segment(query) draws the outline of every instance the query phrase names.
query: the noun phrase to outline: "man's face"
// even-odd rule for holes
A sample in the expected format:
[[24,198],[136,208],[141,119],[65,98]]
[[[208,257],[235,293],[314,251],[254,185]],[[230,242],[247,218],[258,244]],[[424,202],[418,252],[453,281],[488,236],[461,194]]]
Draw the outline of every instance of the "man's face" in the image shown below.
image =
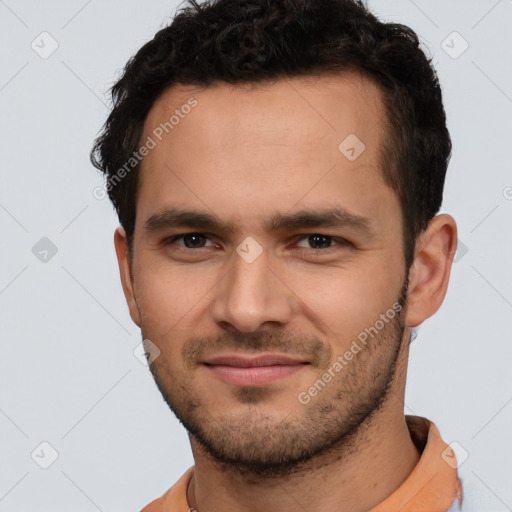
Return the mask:
[[[383,137],[383,109],[377,87],[352,73],[343,77],[283,80],[267,86],[218,84],[202,90],[188,85],[167,90],[154,105],[145,122],[141,143],[151,137],[157,144],[144,159],[136,205],[137,212],[134,238],[133,289],[136,306],[130,312],[144,334],[160,351],[151,368],[163,396],[197,443],[218,461],[259,475],[282,474],[349,439],[349,435],[382,403],[393,376],[404,329],[397,303],[405,298],[406,285],[401,228],[401,211],[397,197],[380,176],[378,151]],[[280,222],[305,211],[318,215],[333,210],[346,211],[338,223]],[[219,226],[188,220],[186,225],[177,224],[177,217],[161,215],[170,209],[191,211],[214,217]],[[264,354],[287,356],[290,360],[260,362],[260,367],[239,368]],[[168,134],[156,129],[178,110]],[[182,108],[191,97],[198,101],[193,108]]]

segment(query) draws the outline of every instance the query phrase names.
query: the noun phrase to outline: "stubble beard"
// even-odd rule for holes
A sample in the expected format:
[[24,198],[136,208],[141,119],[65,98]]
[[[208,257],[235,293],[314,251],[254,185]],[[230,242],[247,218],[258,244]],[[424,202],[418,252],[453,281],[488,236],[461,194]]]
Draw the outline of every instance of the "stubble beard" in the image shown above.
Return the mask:
[[[301,405],[297,398],[300,390],[290,396],[290,412],[284,416],[281,411],[263,412],[265,399],[273,394],[271,387],[238,387],[233,394],[241,405],[235,413],[218,415],[189,387],[184,383],[183,378],[159,361],[150,366],[155,381],[165,401],[189,433],[191,443],[222,470],[255,482],[265,479],[283,478],[334,462],[357,450],[360,443],[364,441],[364,433],[388,399],[404,340],[404,323],[408,280],[405,279],[398,301],[402,308],[354,357],[308,404]],[[258,346],[258,334],[253,333],[246,344],[246,337],[234,336],[233,343],[239,343],[240,348],[257,347],[262,348],[283,345],[281,334],[269,334]],[[324,370],[319,369],[318,375],[313,379],[312,384],[322,377]],[[318,343],[309,339],[309,351],[314,346],[319,347]],[[195,354],[199,344],[188,353]]]

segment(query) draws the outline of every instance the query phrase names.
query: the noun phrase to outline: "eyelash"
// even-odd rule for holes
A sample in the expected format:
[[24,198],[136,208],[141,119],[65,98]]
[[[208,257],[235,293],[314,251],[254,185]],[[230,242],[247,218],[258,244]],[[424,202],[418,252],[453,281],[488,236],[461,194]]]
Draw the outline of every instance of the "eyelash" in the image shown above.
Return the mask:
[[[310,233],[301,235],[297,242],[301,241],[315,235],[327,238],[331,240],[331,242],[338,242],[338,245],[331,246],[325,249],[319,249],[299,247],[300,250],[315,253],[313,254],[329,253],[338,247],[353,247],[353,244],[347,240],[342,238],[329,235],[325,235],[321,233]],[[184,233],[180,235],[175,235],[163,240],[162,245],[167,246],[172,244],[176,241],[183,238],[188,235],[194,235],[210,239],[207,235],[195,232],[190,232],[188,233]],[[179,251],[196,251],[201,249],[205,249],[208,247],[200,247],[195,249],[182,246],[177,246]]]

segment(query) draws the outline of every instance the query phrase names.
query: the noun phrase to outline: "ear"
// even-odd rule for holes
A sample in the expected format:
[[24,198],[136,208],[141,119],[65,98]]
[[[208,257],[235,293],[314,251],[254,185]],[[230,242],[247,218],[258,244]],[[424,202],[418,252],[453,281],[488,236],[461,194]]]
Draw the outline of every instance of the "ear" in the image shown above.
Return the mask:
[[434,217],[430,222],[427,228],[419,237],[416,243],[415,256],[409,275],[408,297],[405,324],[409,327],[415,327],[434,314],[442,304],[447,291],[452,263],[457,247],[457,227],[455,221],[450,215],[442,214]]
[[131,266],[132,263],[129,256],[125,231],[122,227],[118,227],[114,234],[114,242],[122,285],[123,290],[132,320],[137,326],[141,327],[139,312],[135,298],[133,287],[132,271]]

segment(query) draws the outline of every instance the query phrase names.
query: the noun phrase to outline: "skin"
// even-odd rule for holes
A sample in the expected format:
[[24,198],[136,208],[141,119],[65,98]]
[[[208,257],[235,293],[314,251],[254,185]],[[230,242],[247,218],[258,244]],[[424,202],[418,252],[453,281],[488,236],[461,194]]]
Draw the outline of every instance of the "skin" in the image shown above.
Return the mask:
[[[123,288],[133,321],[160,352],[150,368],[165,399],[189,431],[196,469],[187,493],[188,504],[200,512],[281,510],[368,511],[396,490],[410,474],[420,458],[406,427],[403,404],[411,327],[417,326],[437,311],[446,294],[457,235],[455,220],[450,215],[437,215],[417,240],[413,265],[407,273],[403,254],[400,205],[394,191],[385,184],[379,171],[379,149],[385,130],[380,89],[356,73],[280,80],[268,85],[232,85],[220,83],[204,88],[180,84],[165,91],[153,106],[144,124],[143,140],[193,95],[199,104],[144,158],[137,198],[133,261],[128,256],[124,229],[117,228],[114,238]],[[205,358],[235,350],[243,353],[282,352],[309,362],[298,371],[265,386],[239,386],[223,382],[202,363]],[[369,220],[374,232],[372,237],[350,227],[306,227],[268,231],[264,223],[271,215],[342,207]],[[364,330],[407,295],[407,306],[383,327],[307,405],[298,401],[298,394],[309,389]],[[184,207],[209,213],[234,226],[232,231],[170,226],[147,233],[144,228],[147,218],[167,207]],[[355,161],[349,161],[337,148],[349,134],[356,134],[367,148]],[[262,248],[262,253],[250,264],[235,250],[249,236]],[[206,238],[175,240],[165,245],[163,240],[188,233],[201,233]],[[320,248],[307,237],[316,233],[331,237]]]

